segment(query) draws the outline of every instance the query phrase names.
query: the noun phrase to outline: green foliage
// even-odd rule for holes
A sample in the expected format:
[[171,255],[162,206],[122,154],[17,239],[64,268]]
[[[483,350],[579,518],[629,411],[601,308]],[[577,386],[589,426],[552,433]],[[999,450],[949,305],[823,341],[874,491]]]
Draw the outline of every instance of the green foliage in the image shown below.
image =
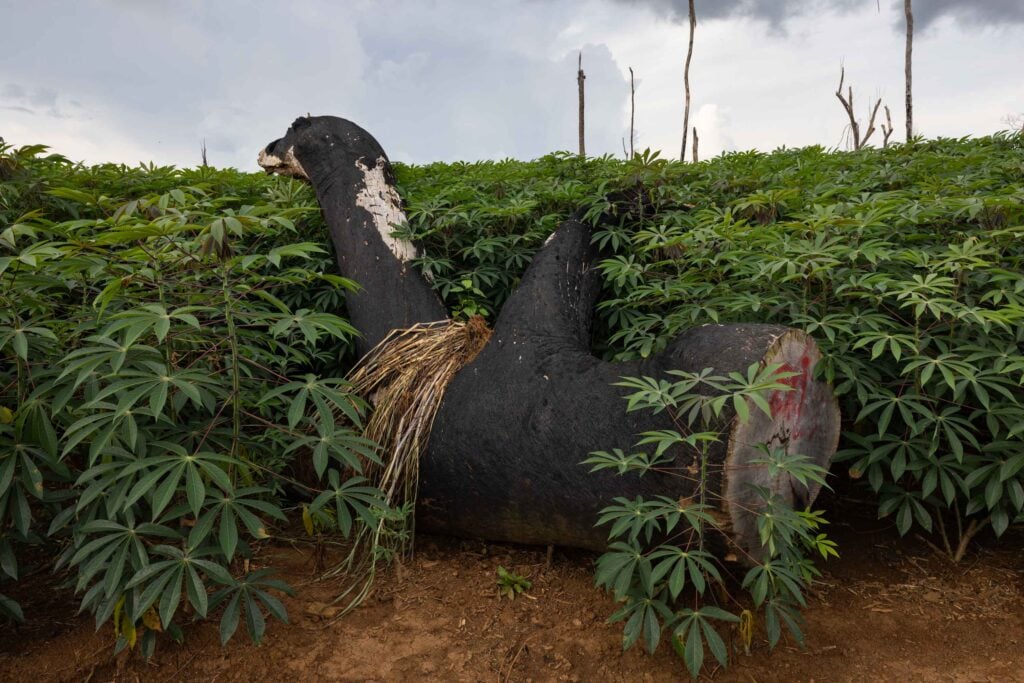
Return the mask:
[[[618,385],[634,390],[626,397],[628,410],[649,410],[667,413],[677,429],[642,433],[637,448],[653,448],[654,456],[640,457],[598,451],[584,461],[594,471],[611,468],[622,474],[632,471],[641,475],[650,470],[683,476],[695,483],[694,494],[676,500],[661,495],[652,500],[619,498],[602,510],[597,525],[609,525],[609,548],[597,561],[595,581],[623,605],[609,618],[611,622],[625,621],[623,647],[628,649],[641,640],[653,654],[665,630],[671,631],[670,641],[694,678],[698,677],[708,650],[723,667],[728,663],[728,652],[714,622],[740,623],[744,605],[733,599],[736,615],[713,603],[728,595],[725,577],[730,568],[704,547],[714,539],[730,537],[717,533],[721,526],[714,513],[721,508],[717,492],[708,488],[711,448],[723,435],[715,428],[728,404],[742,422],[749,418],[748,402],[771,416],[767,397],[770,392],[792,390],[783,380],[794,374],[772,366],[761,368],[755,363],[745,374],[713,375],[710,369],[695,373],[675,371],[676,382],[646,378],[625,378]],[[825,558],[836,554],[835,544],[818,531],[825,522],[820,512],[794,510],[776,492],[754,486],[761,553],[738,547],[731,552],[746,556],[754,565],[741,580],[756,609],[762,610],[770,645],[774,647],[781,635],[780,618],[798,642],[803,641],[797,609],[805,605],[803,594],[818,572],[806,552],[815,551]],[[787,474],[803,484],[824,484],[825,471],[805,456],[761,446],[764,456],[750,463],[766,467],[773,476]],[[673,465],[680,449],[695,455],[701,466],[696,476]]]
[[[399,166],[396,170],[410,221],[396,231],[425,243],[419,265],[456,314],[484,313],[493,320],[534,254],[558,223],[573,214],[594,223],[605,290],[594,332],[595,348],[610,360],[644,357],[663,348],[681,329],[708,322],[767,322],[803,328],[813,334],[826,355],[820,369],[839,394],[845,421],[839,460],[878,495],[879,511],[904,533],[932,531],[956,558],[981,529],[1002,533],[1024,510],[1024,322],[1022,138],[1018,135],[965,140],[936,140],[852,153],[829,153],[819,148],[730,154],[701,164],[679,164],[646,152],[628,161],[553,153],[538,160]],[[361,409],[339,378],[352,361],[352,331],[344,317],[345,280],[336,274],[327,237],[310,188],[287,179],[211,169],[75,165],[39,146],[0,149],[0,618],[22,618],[15,591],[25,544],[63,543],[61,559],[100,621],[129,621],[147,585],[126,586],[146,566],[171,559],[155,548],[176,548],[222,567],[237,581],[253,542],[273,532],[287,493],[279,476],[294,460],[309,457],[327,480],[316,518],[359,525],[363,515],[398,516],[408,511],[383,510],[342,476],[373,452],[352,430]],[[188,596],[187,571],[182,574],[183,596],[166,630],[155,610],[116,628],[151,649],[158,627],[169,634],[198,612]],[[656,463],[657,435],[645,455],[605,453],[604,466],[625,471]],[[777,633],[794,614],[765,595],[765,623]],[[91,522],[109,522],[138,533],[127,543]],[[216,575],[195,569],[209,592],[221,590]],[[87,544],[104,539],[87,553],[110,553],[71,561]],[[323,492],[302,492],[309,503]]]
[[[340,315],[338,292],[355,285],[330,272],[329,251],[303,239],[298,224],[319,220],[310,191],[290,181],[226,171],[72,166],[59,157],[40,157],[41,149],[2,150],[8,172],[0,198],[0,569],[7,580],[18,579],[17,548],[49,539],[60,547],[56,568],[70,570],[71,582],[99,627],[113,618],[118,649],[140,644],[145,655],[152,654],[158,632],[181,636],[180,625],[221,610],[221,636],[227,642],[242,616],[255,643],[264,636],[266,613],[286,622],[286,610],[274,593],[291,591],[265,567],[254,568],[253,544],[271,536],[272,524],[284,522],[284,470],[294,458],[309,458],[330,487],[312,501],[313,512],[329,496],[342,534],[351,534],[353,518],[373,526],[383,511],[379,493],[356,476],[366,460],[379,461],[373,444],[359,435],[364,407],[338,375],[356,330]],[[24,618],[13,598],[1,597],[0,610],[8,618]]]
[[893,520],[900,533],[934,532],[953,558],[962,557],[972,536],[988,527],[1000,536],[1011,523],[1024,521],[1024,250],[1024,137],[1018,134],[975,139],[923,141],[851,153],[830,153],[818,148],[736,153],[698,164],[679,164],[646,153],[626,162],[605,158],[581,160],[572,155],[552,155],[530,163],[508,161],[402,168],[398,174],[411,211],[407,233],[427,243],[423,268],[433,273],[442,294],[467,278],[483,292],[485,309],[497,311],[530,257],[559,221],[583,206],[582,219],[596,222],[594,241],[608,251],[599,265],[606,286],[594,337],[597,348],[612,360],[645,357],[661,349],[684,328],[708,322],[767,322],[802,328],[813,334],[825,356],[819,370],[839,395],[845,425],[837,460],[878,495],[879,515]]
[[531,588],[532,582],[523,576],[499,566],[497,570],[498,579],[497,582],[499,597],[508,597],[511,601],[518,595],[524,593]]

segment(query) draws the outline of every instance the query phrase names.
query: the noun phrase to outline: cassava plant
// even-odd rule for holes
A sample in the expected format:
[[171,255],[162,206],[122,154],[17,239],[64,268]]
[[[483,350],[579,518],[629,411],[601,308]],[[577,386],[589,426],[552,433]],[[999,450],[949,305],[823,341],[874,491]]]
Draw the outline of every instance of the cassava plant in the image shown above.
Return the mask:
[[[626,377],[618,385],[634,390],[626,396],[628,410],[666,411],[677,429],[639,434],[638,453],[595,452],[585,462],[593,471],[611,469],[622,475],[640,476],[653,471],[695,482],[695,493],[687,498],[617,499],[602,511],[597,524],[609,526],[609,549],[597,560],[595,582],[608,590],[622,606],[609,618],[611,622],[624,621],[623,648],[628,649],[642,639],[647,651],[654,653],[664,632],[694,678],[698,677],[708,651],[722,667],[731,659],[720,630],[729,623],[745,626],[740,631],[746,649],[751,643],[754,611],[761,611],[769,645],[774,648],[781,636],[783,623],[798,643],[803,644],[800,609],[806,606],[804,594],[818,573],[812,555],[837,556],[835,544],[819,531],[826,522],[820,511],[796,510],[778,494],[751,484],[761,549],[757,554],[746,552],[720,530],[721,502],[708,484],[714,466],[709,459],[710,446],[723,437],[722,410],[729,402],[742,422],[747,420],[752,409],[771,415],[768,393],[792,389],[782,381],[797,373],[781,372],[778,366],[751,366],[745,375],[716,376],[710,368],[698,373],[670,371],[676,381]],[[751,462],[766,469],[771,477],[787,473],[806,487],[825,486],[825,471],[801,454],[791,454],[776,443],[759,445],[764,456]],[[679,448],[696,454],[696,471],[676,465]],[[729,593],[738,583],[750,596],[742,601]],[[750,565],[741,580],[729,580],[744,565]],[[711,553],[712,545],[725,552]]]
[[[219,610],[221,638],[227,643],[243,619],[254,642],[264,637],[266,613],[287,622],[286,608],[274,593],[291,591],[256,554],[256,543],[271,536],[271,524],[287,521],[281,505],[286,485],[310,493],[310,486],[287,475],[289,462],[305,458],[326,482],[335,526],[347,535],[354,524],[375,524],[387,510],[376,488],[360,485],[363,463],[378,460],[374,444],[359,435],[364,407],[341,377],[325,375],[323,354],[335,343],[348,344],[356,332],[342,316],[293,305],[296,291],[355,286],[324,270],[323,248],[300,239],[294,221],[316,215],[309,196],[295,194],[290,182],[201,169],[196,172],[116,167],[73,169],[62,159],[37,160],[38,150],[16,150],[8,167],[43,166],[39,175],[4,185],[7,211],[28,190],[44,207],[8,219],[0,234],[0,567],[8,582],[18,578],[17,547],[50,539],[62,546],[57,562],[99,627],[112,619],[117,649],[137,645],[150,657],[160,631],[181,638],[181,625]],[[0,598],[2,612],[18,620],[28,616],[10,596]],[[67,177],[45,175],[54,165],[79,183],[67,187]],[[250,195],[247,202],[227,189]]]
[[[595,229],[605,283],[593,344],[608,359],[631,359],[655,353],[684,328],[709,322],[762,322],[806,329],[825,354],[818,366],[837,390],[844,419],[839,475],[857,478],[876,497],[881,515],[903,534],[919,533],[953,559],[962,558],[980,534],[994,539],[1024,520],[1024,256],[1018,244],[1024,236],[1024,136],[1007,134],[969,139],[938,139],[842,154],[818,148],[732,153],[697,164],[678,164],[644,151],[628,161],[555,153],[530,162],[511,160],[395,167],[410,222],[399,232],[424,244],[417,263],[452,309],[493,315],[502,305],[537,249],[565,217],[588,206],[587,218],[611,215]],[[165,586],[184,586],[170,626],[192,619],[202,604],[187,566],[177,578],[175,562],[209,561],[239,580],[246,563],[263,570],[244,508],[268,534],[291,502],[320,500],[337,525],[401,511],[337,505],[348,493],[340,448],[366,447],[339,421],[331,432],[319,405],[348,394],[340,379],[352,364],[351,330],[344,327],[343,280],[336,278],[324,226],[308,188],[293,181],[228,170],[76,165],[38,145],[16,148],[0,144],[0,597],[0,617],[32,619],[17,604],[29,544],[66,543],[65,567],[83,547],[125,560],[120,577],[102,557],[95,567],[84,557],[72,566],[72,579],[96,569],[82,588],[122,623],[136,608],[111,605],[105,582],[127,586],[136,565],[167,561]],[[227,609],[236,594],[239,619],[261,603],[255,587],[216,601],[217,569],[194,567],[211,592],[206,611]],[[317,450],[326,485],[291,472]],[[130,546],[118,545],[117,529],[85,525],[102,519],[133,531]],[[155,625],[164,592],[141,616]],[[233,489],[232,507],[223,502],[220,471]],[[127,590],[140,596],[159,573]],[[151,492],[134,488],[156,471]],[[201,548],[185,547],[208,526]]]

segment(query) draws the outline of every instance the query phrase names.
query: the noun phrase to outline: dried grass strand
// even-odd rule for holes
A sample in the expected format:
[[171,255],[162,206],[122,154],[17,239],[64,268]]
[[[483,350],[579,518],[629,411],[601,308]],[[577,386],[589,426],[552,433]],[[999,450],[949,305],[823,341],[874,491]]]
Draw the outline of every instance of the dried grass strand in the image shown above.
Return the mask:
[[357,536],[353,549],[343,562],[324,576],[350,575],[358,580],[336,598],[337,603],[358,588],[358,592],[341,614],[358,605],[368,594],[382,550],[390,553],[405,554],[411,549],[412,511],[415,505],[420,458],[427,445],[432,427],[448,385],[460,369],[473,360],[490,338],[491,332],[482,318],[476,316],[467,321],[444,321],[418,324],[406,329],[394,330],[360,361],[349,376],[353,392],[366,399],[373,409],[363,434],[380,446],[381,464],[365,462],[363,474],[382,491],[389,508],[407,510],[407,534],[399,534],[399,548],[380,548],[390,519],[382,518],[375,529],[362,529]]

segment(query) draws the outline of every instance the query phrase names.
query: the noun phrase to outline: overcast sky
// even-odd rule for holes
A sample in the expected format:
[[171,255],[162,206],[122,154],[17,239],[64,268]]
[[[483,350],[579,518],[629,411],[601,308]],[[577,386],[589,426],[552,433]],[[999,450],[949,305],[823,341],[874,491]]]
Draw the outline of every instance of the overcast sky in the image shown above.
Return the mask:
[[[510,157],[530,159],[551,151],[576,148],[576,54],[582,49],[586,78],[588,154],[620,153],[629,127],[629,66],[636,72],[636,144],[678,156],[683,106],[682,77],[687,38],[686,0],[327,1],[291,2],[131,0],[0,0],[4,44],[0,52],[0,135],[13,144],[45,143],[74,160],[196,165],[204,137],[211,164],[253,170],[258,149],[283,133],[294,117],[308,113],[345,115],[373,132],[393,159],[416,163]],[[702,158],[728,150],[816,144],[838,147],[847,120],[834,94],[842,62],[863,118],[870,99],[879,96],[890,106],[899,140],[903,135],[903,0],[696,0],[699,23],[691,72],[694,124],[699,130]],[[914,70],[916,131],[930,137],[987,134],[1006,127],[1004,117],[1024,112],[1024,0],[914,0],[916,25]]]

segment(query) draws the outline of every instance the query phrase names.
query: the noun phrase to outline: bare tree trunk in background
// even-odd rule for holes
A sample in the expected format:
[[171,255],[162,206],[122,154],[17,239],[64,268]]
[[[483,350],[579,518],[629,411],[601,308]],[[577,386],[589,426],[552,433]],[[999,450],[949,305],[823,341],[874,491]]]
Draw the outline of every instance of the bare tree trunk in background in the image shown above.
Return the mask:
[[699,140],[696,126],[693,129],[692,163],[698,163],[698,150]]
[[585,75],[582,69],[582,53],[580,52],[578,58],[578,73],[577,73],[579,109],[578,114],[578,138],[579,156],[586,157],[585,144],[585,136],[584,113],[585,108],[584,93],[584,85]]
[[913,135],[913,116],[912,93],[912,55],[913,33],[913,23],[912,0],[904,0],[904,6],[906,22],[905,72],[905,94],[906,116],[906,139],[908,143]]
[[681,148],[680,161],[685,161],[687,146],[687,135],[689,128],[689,118],[691,102],[691,97],[689,79],[689,71],[692,58],[696,20],[694,4],[694,0],[689,0],[689,39],[687,55],[684,70],[685,103],[684,114],[682,143]]
[[205,138],[202,140],[201,151],[201,167],[208,167],[207,156],[207,148]]
[[[835,94],[841,103],[849,119],[850,135],[852,139],[852,146],[854,150],[859,150],[864,147],[875,131],[875,121],[881,102],[881,98],[877,99],[870,111],[868,126],[862,137],[860,125],[855,116],[852,86],[848,86],[847,94],[845,97],[842,90],[845,77],[845,68],[841,66],[841,75],[839,85]],[[885,135],[885,123],[882,128]]]
[[852,86],[849,87],[848,97],[844,97],[842,90],[845,78],[845,67],[841,65],[841,75],[839,85],[835,94],[841,103],[848,116],[850,128],[850,132],[853,142],[853,150],[860,149],[860,135],[859,124],[856,119],[853,106],[854,104],[854,99],[852,91]]
[[886,123],[882,124],[881,128],[883,135],[883,148],[887,148],[891,136],[894,130],[891,118],[891,113],[887,104],[884,108],[886,119]]
[[629,158],[632,159],[635,154],[634,143],[635,145],[635,129],[634,125],[635,119],[635,96],[634,73],[632,67],[629,67],[630,77],[631,101],[630,133],[629,154]]
[[[1024,133],[1024,113],[1019,114],[1011,114],[1003,117],[1002,122],[1008,126],[1013,131]],[[2,138],[0,138],[0,144],[2,144]]]

